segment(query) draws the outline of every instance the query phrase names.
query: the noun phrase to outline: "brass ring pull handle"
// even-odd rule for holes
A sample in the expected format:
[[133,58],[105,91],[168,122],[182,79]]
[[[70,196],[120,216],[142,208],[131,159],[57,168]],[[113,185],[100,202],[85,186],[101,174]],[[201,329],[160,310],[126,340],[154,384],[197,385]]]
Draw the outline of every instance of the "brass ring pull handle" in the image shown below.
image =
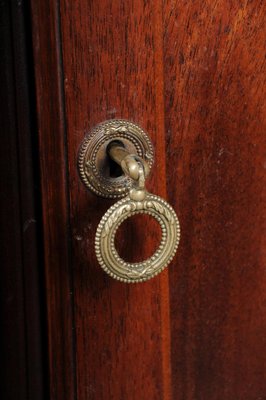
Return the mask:
[[[180,238],[180,228],[178,219],[172,207],[164,200],[158,196],[148,193],[145,188],[145,178],[149,172],[150,166],[148,162],[139,155],[130,153],[121,141],[114,140],[109,142],[106,151],[115,162],[120,165],[124,175],[130,179],[130,183],[127,196],[110,207],[102,218],[98,226],[96,234],[95,245],[96,255],[99,263],[106,272],[115,279],[125,282],[131,283],[145,281],[157,275],[170,263],[174,256],[178,246]],[[115,237],[118,227],[128,218],[136,214],[147,214],[153,217],[159,222],[161,229],[161,241],[159,247],[151,257],[141,262],[135,263],[129,263],[123,260],[119,255],[115,247]]]

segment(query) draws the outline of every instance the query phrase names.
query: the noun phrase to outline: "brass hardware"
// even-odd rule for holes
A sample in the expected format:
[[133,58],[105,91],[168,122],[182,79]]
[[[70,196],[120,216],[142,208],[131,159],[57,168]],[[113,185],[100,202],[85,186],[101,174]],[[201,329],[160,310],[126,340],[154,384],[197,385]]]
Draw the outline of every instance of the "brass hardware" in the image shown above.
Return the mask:
[[98,125],[87,134],[82,143],[79,153],[78,165],[80,176],[84,184],[92,191],[99,196],[110,198],[119,198],[123,197],[129,192],[131,185],[131,180],[125,173],[118,176],[113,176],[110,172],[110,159],[107,155],[107,149],[111,142],[117,142],[121,144],[129,154],[134,154],[143,159],[150,168],[153,164],[153,146],[147,134],[137,125],[125,120],[110,120]]
[[124,173],[134,180],[138,179],[139,163],[142,163],[144,167],[145,176],[148,176],[150,169],[149,164],[145,160],[138,156],[130,153],[120,142],[112,141],[108,147],[107,151],[111,158],[120,165]]
[[[172,260],[177,249],[180,237],[180,231],[178,219],[172,207],[165,201],[159,197],[146,192],[144,182],[144,168],[140,165],[139,172],[139,176],[131,190],[129,195],[114,204],[105,214],[102,218],[97,228],[95,244],[96,254],[98,260],[103,269],[112,277],[121,281],[130,283],[146,281],[160,273]],[[121,259],[115,248],[114,241],[116,232],[118,228],[124,220],[138,213],[142,213],[150,215],[158,221],[161,227],[162,235],[161,242],[158,248],[152,257],[142,262],[136,263],[128,263]]]
[[[180,240],[180,228],[178,219],[172,207],[163,199],[147,192],[145,186],[145,179],[149,173],[153,158],[153,152],[151,143],[147,135],[137,125],[121,120],[114,120],[98,125],[84,141],[79,154],[79,166],[81,177],[84,183],[96,193],[106,197],[117,197],[126,196],[125,198],[117,202],[105,213],[100,222],[97,229],[95,243],[96,256],[103,269],[112,277],[123,282],[140,282],[145,281],[157,275],[170,263],[174,256]],[[153,256],[142,262],[136,263],[129,263],[120,258],[114,243],[116,233],[119,226],[128,218],[139,213],[151,215],[158,221],[161,227],[162,236],[160,244]],[[118,178],[104,177],[99,173],[105,169],[100,167],[105,164],[108,156],[121,167],[122,175]],[[135,152],[128,142],[134,143],[136,136],[143,146],[135,146]],[[117,183],[116,179],[120,179],[120,183],[111,190],[110,185]],[[124,190],[120,190],[122,180],[125,185]],[[100,156],[101,162],[99,162],[97,151],[101,152]],[[132,140],[131,136],[133,131],[135,136]],[[98,166],[98,176],[95,172]],[[108,188],[103,187],[108,182]],[[87,157],[93,156],[92,161]],[[94,182],[97,175],[97,184]],[[105,148],[105,155],[102,153]]]

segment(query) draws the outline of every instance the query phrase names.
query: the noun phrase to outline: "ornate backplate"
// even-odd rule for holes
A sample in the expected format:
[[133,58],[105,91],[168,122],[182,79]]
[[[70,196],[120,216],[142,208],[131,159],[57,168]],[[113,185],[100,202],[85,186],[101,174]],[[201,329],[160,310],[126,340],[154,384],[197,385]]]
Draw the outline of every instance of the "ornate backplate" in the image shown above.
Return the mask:
[[96,194],[103,197],[112,198],[120,198],[126,196],[129,191],[131,182],[129,178],[125,176],[122,171],[120,176],[114,176],[110,169],[111,161],[107,151],[108,145],[113,141],[119,141],[130,153],[135,154],[147,161],[150,167],[152,166],[154,153],[152,144],[147,134],[137,125],[125,120],[109,120],[98,125],[91,130],[85,137],[79,150],[78,165],[79,172],[82,180],[85,185]]

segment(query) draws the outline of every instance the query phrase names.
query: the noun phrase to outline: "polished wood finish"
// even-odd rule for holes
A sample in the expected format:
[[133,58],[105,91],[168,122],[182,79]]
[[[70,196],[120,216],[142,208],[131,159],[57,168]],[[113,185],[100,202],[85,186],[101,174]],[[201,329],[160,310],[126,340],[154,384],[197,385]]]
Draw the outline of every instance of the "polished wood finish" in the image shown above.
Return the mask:
[[[163,368],[169,368],[170,359],[162,361],[169,354],[164,349],[168,344],[168,334],[162,336],[162,325],[165,319],[167,303],[163,300],[162,283],[167,287],[167,271],[158,279],[139,285],[126,285],[109,279],[99,267],[95,257],[94,246],[95,231],[102,215],[111,203],[98,198],[87,191],[77,173],[77,153],[85,133],[96,124],[109,118],[123,118],[131,120],[139,124],[150,133],[157,152],[156,165],[160,154],[160,164],[164,165],[164,139],[156,120],[162,107],[162,94],[153,83],[161,78],[155,64],[159,61],[160,53],[156,51],[154,30],[148,21],[153,20],[155,27],[158,23],[156,13],[143,3],[105,1],[101,2],[80,1],[79,3],[62,2],[61,9],[62,39],[68,144],[71,207],[71,224],[73,248],[75,321],[76,325],[76,353],[77,395],[78,399],[113,399],[124,398],[139,399],[141,393],[145,393],[145,397],[153,399],[165,397],[164,392],[168,388]],[[161,177],[154,173],[149,186],[158,193],[164,195],[165,178],[163,171]],[[129,252],[139,252],[137,239],[130,247]],[[147,242],[142,255],[149,246]]]
[[[264,45],[265,33],[262,28],[266,9],[262,2],[193,1],[89,1],[50,0],[45,2],[33,0],[32,5],[42,184],[51,399],[130,399],[183,400],[202,399],[250,400],[262,398],[266,394],[265,311],[265,279],[262,245],[264,206],[262,191],[263,151],[265,126],[264,111],[265,80]],[[79,178],[77,170],[77,152],[84,135],[96,124],[109,118],[124,118],[136,122],[149,132],[156,150],[155,166],[148,186],[151,191],[168,198],[180,217],[182,238],[178,254],[169,269],[156,278],[143,284],[127,285],[111,280],[97,264],[94,252],[94,237],[97,224],[111,202],[98,198],[86,190]],[[141,248],[141,257],[146,255],[155,240],[147,230],[146,247]],[[138,251],[140,240],[135,240],[127,249],[130,258]],[[127,225],[127,234],[143,229],[143,222]]]
[[47,326],[49,369],[50,399],[73,399],[75,395],[75,373],[73,355],[75,334],[72,316],[72,282],[70,264],[69,214],[68,199],[67,157],[65,149],[65,134],[64,97],[62,89],[62,83],[63,75],[61,65],[60,40],[59,10],[56,2],[53,0],[45,2],[41,1],[32,2],[32,25],[34,60],[36,83],[38,132],[39,136],[40,167],[42,196],[44,261],[46,289]]
[[176,266],[169,269],[170,288],[173,399],[235,399],[244,400],[264,398],[266,394],[266,307],[265,246],[265,176],[266,123],[265,114],[265,25],[266,6],[264,2],[234,2],[234,5],[224,1],[213,2],[209,1],[189,3],[182,1],[173,6],[173,2],[166,2],[164,6],[165,127],[167,146],[167,171],[171,171],[172,165],[176,165],[176,174],[167,173],[167,186],[170,200],[180,216],[183,235]]

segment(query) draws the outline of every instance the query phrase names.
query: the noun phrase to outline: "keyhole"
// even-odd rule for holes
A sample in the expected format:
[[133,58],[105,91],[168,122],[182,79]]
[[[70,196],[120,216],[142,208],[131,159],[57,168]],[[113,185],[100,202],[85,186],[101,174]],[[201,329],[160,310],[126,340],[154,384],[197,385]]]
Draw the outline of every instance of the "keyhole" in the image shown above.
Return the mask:
[[123,143],[121,141],[117,140],[110,142],[108,146],[107,147],[107,153],[109,169],[109,176],[112,178],[117,178],[123,175],[124,174],[120,165],[115,162],[110,156],[108,150],[109,147],[114,144],[118,144],[123,147],[125,147]]
[[119,177],[123,175],[123,172],[120,166],[113,160],[112,160],[110,156],[108,156],[109,158],[109,174],[111,178],[115,178]]

